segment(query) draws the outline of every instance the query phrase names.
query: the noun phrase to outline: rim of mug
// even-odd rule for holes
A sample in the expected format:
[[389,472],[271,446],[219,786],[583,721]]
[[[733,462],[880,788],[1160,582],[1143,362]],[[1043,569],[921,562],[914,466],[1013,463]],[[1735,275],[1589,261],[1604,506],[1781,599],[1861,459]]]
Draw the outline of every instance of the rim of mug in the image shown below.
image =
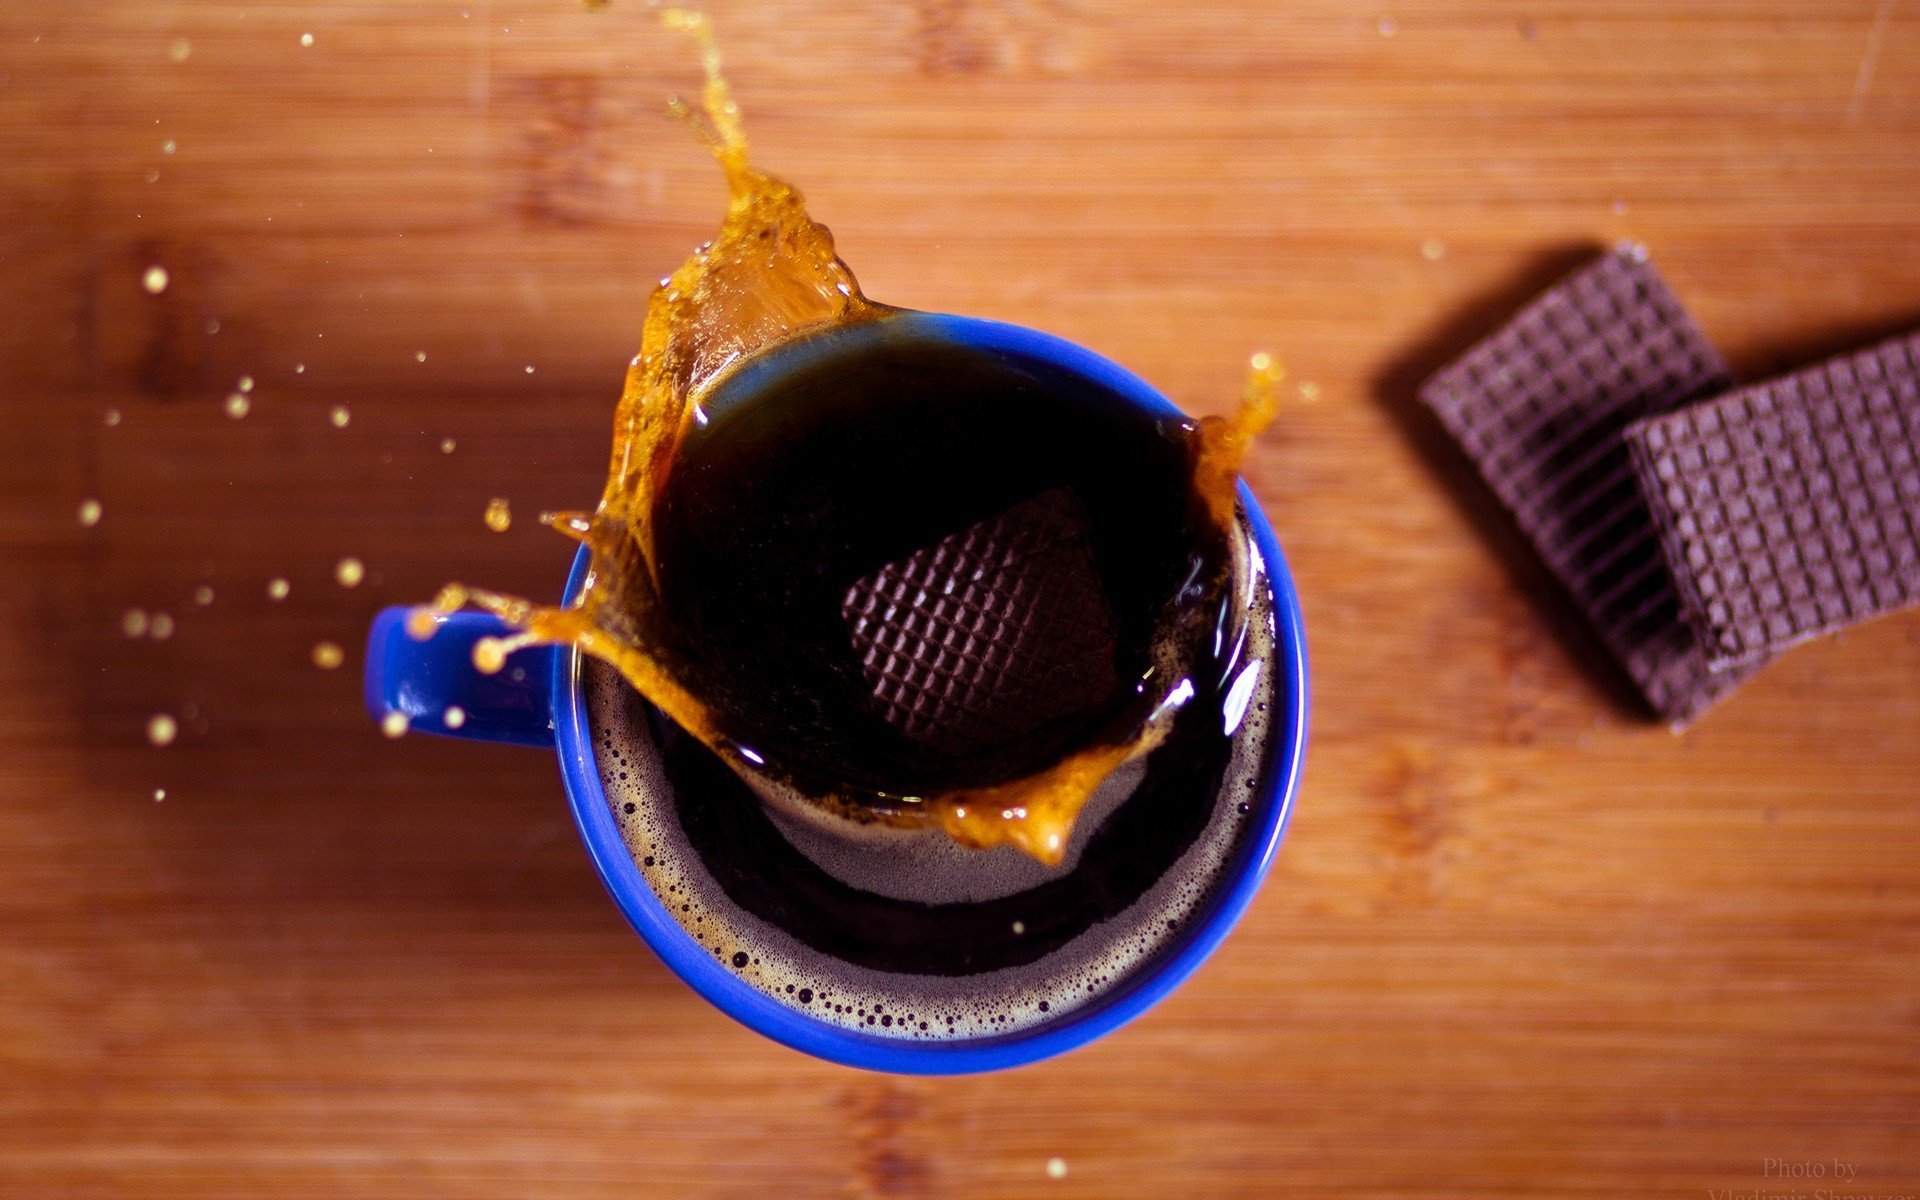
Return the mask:
[[[1238,485],[1244,521],[1264,561],[1274,604],[1275,664],[1279,672],[1270,755],[1250,829],[1205,910],[1188,921],[1178,937],[1115,987],[1055,1020],[1015,1032],[946,1041],[891,1038],[847,1029],[776,1001],[728,969],[670,915],[631,857],[601,783],[580,677],[584,657],[577,647],[554,655],[552,690],[555,740],[569,803],[599,877],[630,924],[669,969],[724,1014],[776,1042],[826,1060],[868,1070],[931,1075],[975,1073],[1038,1062],[1095,1040],[1141,1016],[1192,975],[1236,925],[1262,884],[1284,836],[1302,775],[1307,734],[1308,694],[1304,625],[1290,570],[1268,521],[1244,480]],[[842,338],[929,337],[1045,363],[1080,375],[1153,414],[1184,418],[1176,406],[1136,375],[1101,355],[1050,334],[991,320],[903,311],[831,332],[836,351]],[[562,603],[572,604],[583,589],[591,555],[583,545],[570,571]],[[750,369],[773,370],[784,346],[752,364]]]

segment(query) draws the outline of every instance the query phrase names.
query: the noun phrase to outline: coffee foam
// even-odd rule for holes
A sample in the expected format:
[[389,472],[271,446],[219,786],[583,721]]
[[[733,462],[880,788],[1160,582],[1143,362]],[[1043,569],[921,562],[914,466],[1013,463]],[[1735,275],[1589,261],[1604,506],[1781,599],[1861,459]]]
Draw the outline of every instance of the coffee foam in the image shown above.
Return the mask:
[[[1000,1035],[1034,1027],[1092,1002],[1118,986],[1172,942],[1208,900],[1257,809],[1271,731],[1275,679],[1273,603],[1263,560],[1241,526],[1233,592],[1241,608],[1239,677],[1224,689],[1224,713],[1232,735],[1229,760],[1205,829],[1181,857],[1132,905],[1029,964],[974,974],[943,976],[888,972],[850,963],[821,952],[736,905],[714,879],[680,827],[645,703],[614,670],[587,658],[583,676],[601,780],[624,842],[657,898],[698,946],[770,999],[828,1023],[886,1038],[955,1040]],[[1051,869],[1007,846],[981,852],[960,847],[935,830],[885,838],[850,839],[772,810],[777,828],[815,865],[844,882],[884,896],[938,903],[1010,896],[1074,870],[1087,839],[1139,782],[1144,769],[1126,769],[1110,778],[1084,813],[1064,863]]]

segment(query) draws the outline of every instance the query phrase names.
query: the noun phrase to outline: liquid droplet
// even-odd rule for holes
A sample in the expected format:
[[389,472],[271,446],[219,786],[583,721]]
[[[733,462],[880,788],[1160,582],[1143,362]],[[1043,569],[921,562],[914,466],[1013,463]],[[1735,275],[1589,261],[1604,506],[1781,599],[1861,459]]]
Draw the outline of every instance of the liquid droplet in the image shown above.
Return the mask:
[[1046,1173],[1048,1178],[1056,1180],[1063,1179],[1068,1175],[1068,1166],[1065,1160],[1059,1157],[1052,1157],[1046,1163]]
[[152,295],[158,295],[164,292],[169,284],[170,279],[169,272],[161,265],[152,265],[147,268],[143,274],[142,283],[145,291]]
[[344,662],[344,654],[340,646],[331,641],[322,640],[314,645],[312,652],[312,659],[315,666],[323,670],[335,670]]
[[488,637],[477,640],[471,654],[476,669],[483,674],[497,674],[504,665],[506,655],[503,639]]
[[108,408],[105,412],[103,419],[106,426],[111,427],[117,427],[121,422],[122,416],[120,412],[117,408]]
[[100,501],[90,498],[82,501],[78,508],[77,514],[79,523],[84,527],[92,527],[97,525],[103,516],[103,508]]
[[1302,400],[1309,403],[1317,401],[1321,395],[1321,389],[1318,384],[1310,381],[1301,381],[1298,386],[1298,391]]
[[153,794],[153,799],[156,803],[165,801],[167,795],[166,788],[155,788]]
[[210,605],[215,597],[215,591],[211,586],[202,585],[195,589],[193,596],[195,604],[202,607]]
[[350,409],[345,405],[336,405],[330,410],[329,417],[331,424],[336,428],[344,428],[349,425],[351,418]]
[[451,583],[442,588],[430,604],[414,607],[408,614],[405,625],[408,635],[416,641],[424,641],[431,638],[437,631],[439,618],[456,612],[467,604],[469,597],[467,589],[460,585]]
[[240,392],[245,393],[251,393],[254,387],[254,380],[252,376],[248,375],[242,375],[237,382],[237,387]]
[[178,732],[178,724],[175,718],[169,714],[161,713],[152,716],[147,725],[147,738],[153,746],[162,747],[169,745],[176,739]]
[[294,368],[295,374],[304,374],[306,369],[305,363],[297,363]]
[[191,42],[185,38],[177,38],[172,43],[169,49],[169,56],[173,62],[178,63],[184,62],[190,57],[192,50]]
[[441,440],[440,445],[440,449],[443,454],[450,455],[455,451],[457,444],[454,438],[448,437]]
[[1446,246],[1444,242],[1438,239],[1427,239],[1421,245],[1421,255],[1428,262],[1438,261],[1446,255]]
[[158,612],[151,615],[148,629],[149,635],[155,640],[164,641],[171,637],[175,628],[174,620],[168,613]]
[[290,592],[290,584],[284,577],[276,577],[268,582],[266,590],[269,599],[276,602],[285,599]]
[[409,720],[406,714],[397,710],[390,711],[383,716],[381,723],[381,730],[384,736],[390,739],[397,739],[405,735],[409,728]]
[[483,515],[484,523],[489,530],[498,533],[506,532],[510,528],[512,519],[508,499],[495,497],[489,500]]
[[227,397],[224,404],[224,411],[229,418],[237,420],[245,417],[250,410],[250,402],[247,396],[243,393],[236,391]]
[[425,363],[427,359],[427,354],[423,351],[417,351],[414,356],[417,363]]
[[169,139],[162,144],[162,152],[167,155],[172,155],[176,153],[177,149],[177,141]]
[[443,721],[446,728],[458,730],[466,723],[466,714],[460,706],[448,706],[443,715]]
[[[507,637],[482,637],[475,642],[471,657],[476,670],[483,674],[490,675],[496,674],[503,669],[509,656],[518,650],[535,643],[536,639],[523,632]],[[524,678],[524,671],[518,668],[514,673],[517,678]]]
[[1376,27],[1380,36],[1384,38],[1392,38],[1398,31],[1397,21],[1392,16],[1379,16]]
[[129,608],[123,615],[121,623],[122,632],[128,639],[137,639],[145,636],[149,627],[148,613],[138,608]]
[[336,567],[335,576],[340,586],[350,588],[358,586],[363,580],[365,573],[364,564],[356,557],[349,556],[341,558]]
[[300,36],[299,40],[302,47],[311,47],[314,43],[314,37],[312,33],[308,32],[303,32]]

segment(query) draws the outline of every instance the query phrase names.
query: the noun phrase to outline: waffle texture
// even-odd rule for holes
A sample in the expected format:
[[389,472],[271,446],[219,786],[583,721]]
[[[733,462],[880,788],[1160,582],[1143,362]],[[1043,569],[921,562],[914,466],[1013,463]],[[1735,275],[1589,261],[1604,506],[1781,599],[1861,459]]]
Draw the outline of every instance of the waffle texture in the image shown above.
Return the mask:
[[1467,455],[1653,709],[1669,722],[1689,721],[1737,685],[1744,672],[1715,672],[1685,616],[1622,435],[1628,424],[1729,386],[1727,366],[1637,247],[1625,246],[1602,256],[1550,288],[1504,326],[1426,382],[1419,394]]
[[1633,425],[1625,435],[1685,606],[1715,666],[1737,666],[1762,659],[1792,644],[1920,601],[1920,332]]
[[1072,491],[1058,487],[881,568],[851,585],[842,599],[842,616],[882,715],[911,738],[946,753],[965,753],[1026,736],[1052,720],[1072,715],[1111,697],[1119,683],[1114,667],[1115,621],[1093,557],[1084,510]]

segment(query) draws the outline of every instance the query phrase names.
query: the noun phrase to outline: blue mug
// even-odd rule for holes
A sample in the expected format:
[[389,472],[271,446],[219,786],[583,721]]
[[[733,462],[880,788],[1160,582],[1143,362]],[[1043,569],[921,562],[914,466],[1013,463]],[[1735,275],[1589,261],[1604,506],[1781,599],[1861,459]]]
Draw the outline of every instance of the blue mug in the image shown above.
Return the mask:
[[[493,676],[476,672],[470,657],[476,640],[509,632],[494,616],[470,612],[455,613],[426,641],[414,641],[405,631],[406,608],[387,608],[373,622],[367,654],[364,696],[374,715],[404,714],[415,731],[558,749],[563,783],[589,855],[614,900],[647,944],[676,975],[729,1016],[778,1042],[830,1061],[872,1070],[916,1074],[956,1074],[1012,1067],[1041,1060],[1092,1041],[1130,1022],[1181,984],[1218,946],[1258,891],[1281,841],[1299,784],[1306,740],[1307,666],[1301,612],[1284,557],[1249,488],[1240,484],[1247,524],[1265,561],[1274,601],[1275,728],[1263,793],[1255,798],[1249,831],[1206,907],[1187,921],[1179,938],[1104,995],[1047,1023],[1005,1035],[927,1042],[884,1038],[831,1024],[771,1000],[721,964],[669,914],[629,854],[600,780],[582,685],[582,655],[573,648],[537,647],[516,652]],[[881,337],[950,344],[1080,376],[1122,402],[1159,416],[1178,417],[1178,409],[1141,379],[1099,355],[1061,339],[1017,326],[963,317],[905,312],[826,334],[827,339]],[[572,604],[584,588],[590,558],[583,547],[575,559],[563,600]],[[781,350],[777,348],[750,366],[780,370]],[[445,714],[456,706],[465,717],[450,729]]]

